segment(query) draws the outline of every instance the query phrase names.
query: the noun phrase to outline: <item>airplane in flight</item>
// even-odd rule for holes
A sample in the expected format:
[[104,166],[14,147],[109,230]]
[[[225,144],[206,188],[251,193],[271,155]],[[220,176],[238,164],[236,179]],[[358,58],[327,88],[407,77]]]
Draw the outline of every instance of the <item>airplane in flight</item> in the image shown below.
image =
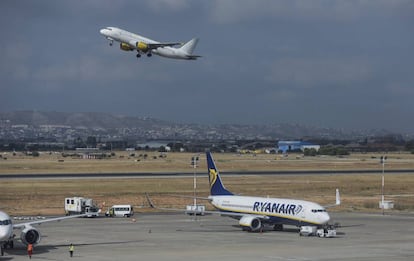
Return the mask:
[[109,45],[112,46],[114,41],[120,42],[120,49],[126,51],[137,51],[136,57],[139,58],[143,53],[150,57],[154,54],[164,57],[168,58],[188,60],[195,60],[201,56],[192,54],[198,42],[198,38],[194,38],[186,43],[173,42],[161,43],[134,33],[115,27],[107,27],[100,30],[100,32],[105,38],[109,40]]
[[336,203],[332,205],[324,207],[314,202],[294,199],[274,198],[260,197],[242,196],[236,195],[226,189],[223,184],[217,168],[210,152],[206,152],[210,189],[210,195],[208,199],[211,203],[218,211],[223,216],[228,216],[239,220],[239,224],[244,230],[253,231],[260,231],[264,224],[272,225],[275,230],[283,230],[283,225],[293,225],[298,227],[307,226],[314,226],[321,227],[325,225],[330,221],[330,217],[325,208],[340,205],[339,189],[336,190]]
[[13,229],[21,229],[20,238],[21,242],[26,245],[30,244],[35,245],[39,243],[41,239],[41,233],[31,225],[46,223],[44,222],[59,221],[71,218],[82,217],[86,215],[86,214],[68,216],[39,220],[24,223],[20,223],[14,224],[13,223],[10,217],[6,212],[0,211],[0,238],[1,256],[5,255],[4,254],[4,250],[6,247],[13,248],[14,246],[14,238]]

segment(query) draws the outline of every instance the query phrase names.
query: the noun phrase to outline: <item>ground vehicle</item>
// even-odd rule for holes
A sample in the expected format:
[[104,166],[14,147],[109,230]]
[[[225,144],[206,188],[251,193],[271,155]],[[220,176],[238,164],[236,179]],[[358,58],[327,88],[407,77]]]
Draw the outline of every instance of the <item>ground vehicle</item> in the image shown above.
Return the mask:
[[302,236],[315,236],[328,238],[335,237],[336,235],[336,229],[334,225],[324,225],[323,227],[319,228],[316,226],[301,226],[300,228],[299,235]]
[[93,200],[89,198],[77,197],[73,197],[69,198],[65,198],[65,209],[66,215],[83,214],[88,214],[87,217],[95,217],[99,216],[100,210],[97,205]]
[[317,226],[301,226],[300,228],[299,235],[302,236],[314,236],[316,234],[317,230]]
[[133,206],[131,205],[113,205],[112,207],[108,209],[108,210],[105,214],[105,216],[114,217],[129,217],[134,215],[133,208]]
[[203,205],[187,205],[186,207],[186,211],[185,213],[189,215],[202,215],[202,217],[205,213],[205,206]]
[[332,237],[336,237],[336,230],[335,226],[331,225],[327,225],[322,228],[317,230],[316,235],[320,237],[330,238]]

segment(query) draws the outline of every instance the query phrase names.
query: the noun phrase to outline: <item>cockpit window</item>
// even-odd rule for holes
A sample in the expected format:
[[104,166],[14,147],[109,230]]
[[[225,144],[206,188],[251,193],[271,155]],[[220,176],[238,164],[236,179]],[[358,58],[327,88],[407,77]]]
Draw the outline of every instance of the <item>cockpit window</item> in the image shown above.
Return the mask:
[[313,209],[311,210],[313,213],[322,212],[326,212],[326,210],[324,209]]
[[0,220],[0,225],[10,225],[11,224],[11,220]]

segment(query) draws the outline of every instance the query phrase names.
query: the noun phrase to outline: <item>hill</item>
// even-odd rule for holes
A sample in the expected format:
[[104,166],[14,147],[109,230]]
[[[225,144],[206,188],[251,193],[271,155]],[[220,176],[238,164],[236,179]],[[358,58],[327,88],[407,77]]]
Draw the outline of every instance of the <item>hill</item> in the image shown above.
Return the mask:
[[[116,135],[121,137],[153,139],[172,139],[176,138],[193,139],[205,139],[226,140],[245,139],[266,140],[312,138],[333,139],[355,139],[364,137],[381,136],[391,134],[384,130],[357,130],[349,131],[338,129],[310,126],[298,124],[282,123],[271,123],[264,125],[232,124],[194,124],[176,123],[145,117],[134,117],[107,113],[89,112],[80,113],[58,112],[24,111],[14,111],[12,112],[0,112],[0,138],[12,136],[16,137],[16,128],[21,127],[29,128],[31,135],[36,135],[40,128],[43,132],[45,128],[52,130],[57,128],[76,129],[82,129],[89,130],[88,133],[92,133],[97,131],[101,134]],[[9,135],[11,131],[14,135]]]

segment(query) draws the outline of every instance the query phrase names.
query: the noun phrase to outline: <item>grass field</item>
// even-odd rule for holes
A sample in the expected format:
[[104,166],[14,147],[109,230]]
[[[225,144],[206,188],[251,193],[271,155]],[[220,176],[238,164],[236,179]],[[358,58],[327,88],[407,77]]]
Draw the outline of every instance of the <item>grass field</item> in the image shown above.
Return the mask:
[[[183,153],[168,153],[165,158],[159,157],[161,153],[153,152],[136,152],[134,157],[129,156],[127,152],[116,152],[115,156],[108,159],[97,160],[66,157],[62,157],[61,153],[42,153],[39,157],[25,156],[21,154],[14,156],[10,153],[2,156],[6,159],[0,159],[0,174],[27,173],[27,174],[48,173],[100,173],[153,172],[192,172],[190,165],[190,159],[195,154]],[[271,170],[306,170],[310,169],[315,170],[344,170],[363,169],[380,170],[381,166],[379,162],[379,158],[382,154],[356,154],[345,157],[304,157],[293,154],[286,157],[273,154],[246,154],[218,153],[213,155],[221,171]],[[387,169],[414,169],[414,155],[406,153],[396,153],[392,154],[387,154]],[[206,164],[204,155],[200,155],[199,169],[206,169]],[[138,156],[147,154],[146,159]]]
[[[303,169],[326,170],[359,169],[369,169],[378,170],[378,174],[310,175],[268,176],[224,176],[223,181],[228,189],[238,194],[275,197],[298,198],[319,202],[323,205],[332,204],[335,199],[335,187],[341,190],[342,205],[332,211],[377,211],[381,192],[381,174],[382,168],[379,162],[379,154],[359,154],[343,158],[331,157],[317,157],[305,158],[294,155],[284,158],[273,155],[259,155],[214,154],[217,166],[222,171],[265,170],[298,170]],[[14,215],[59,215],[64,213],[64,197],[81,196],[93,198],[105,209],[114,204],[132,204],[140,211],[147,211],[144,193],[149,193],[156,205],[166,207],[182,207],[192,203],[192,199],[175,197],[169,195],[193,195],[193,180],[191,176],[183,178],[135,178],[127,179],[119,178],[97,179],[2,179],[2,190],[0,194],[0,208]],[[93,172],[97,173],[116,172],[193,172],[190,163],[191,153],[169,153],[166,158],[159,158],[157,153],[148,153],[148,158],[130,157],[124,152],[118,152],[114,158],[102,160],[89,160],[66,158],[61,163],[62,157],[57,154],[42,154],[38,159],[20,155],[10,156],[0,162],[0,174],[21,173],[81,173]],[[385,192],[387,200],[394,200],[396,209],[391,211],[414,211],[414,174],[388,174],[385,170]],[[414,169],[414,157],[410,154],[389,154],[385,169]],[[201,155],[198,170],[198,196],[208,196],[208,182],[206,171],[205,156]]]

